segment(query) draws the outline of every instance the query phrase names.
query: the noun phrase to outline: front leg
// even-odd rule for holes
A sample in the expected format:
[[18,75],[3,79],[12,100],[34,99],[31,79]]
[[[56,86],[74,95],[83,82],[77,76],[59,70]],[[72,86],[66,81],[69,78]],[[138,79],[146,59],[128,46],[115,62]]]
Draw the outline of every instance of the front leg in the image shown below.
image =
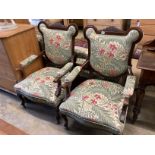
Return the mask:
[[57,85],[57,89],[55,93],[56,96],[58,97],[61,93],[61,80],[58,80]]
[[25,106],[26,100],[22,95],[21,95],[17,93],[17,95],[20,99],[21,101],[21,105],[24,106],[22,107],[26,109],[26,104]]
[[140,89],[139,87],[136,93],[136,101],[134,105],[133,112],[133,118],[132,123],[136,123],[135,122],[137,119],[140,112],[140,110],[142,105],[142,101],[145,94],[145,88],[144,87],[140,87]]
[[64,126],[67,130],[69,129],[68,126],[68,120],[65,114],[64,116],[62,113],[62,117],[64,120],[65,121]]
[[60,124],[60,116],[59,109],[59,105],[56,109],[56,118],[57,124]]

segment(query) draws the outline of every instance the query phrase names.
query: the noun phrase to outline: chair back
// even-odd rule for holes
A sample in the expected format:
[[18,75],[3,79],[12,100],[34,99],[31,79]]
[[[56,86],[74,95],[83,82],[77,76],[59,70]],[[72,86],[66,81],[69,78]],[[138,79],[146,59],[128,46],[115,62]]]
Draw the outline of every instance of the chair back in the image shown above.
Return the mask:
[[41,22],[38,24],[38,28],[41,34],[42,34],[44,47],[46,55],[49,60],[56,65],[62,65],[62,66],[68,62],[71,61],[74,56],[74,46],[75,36],[77,35],[78,31],[78,29],[76,25],[74,24],[70,25],[67,27],[55,27],[50,26],[50,28],[45,22]]
[[127,71],[128,67],[128,65],[131,65],[131,60],[132,54],[135,44],[136,43],[141,40],[142,36],[142,32],[141,29],[137,28],[133,28],[129,29],[126,33],[114,33],[110,32],[105,33],[105,31],[99,31],[93,26],[89,26],[85,28],[84,35],[85,37],[88,41],[88,57],[91,68],[102,75],[106,77],[117,77],[123,74]]

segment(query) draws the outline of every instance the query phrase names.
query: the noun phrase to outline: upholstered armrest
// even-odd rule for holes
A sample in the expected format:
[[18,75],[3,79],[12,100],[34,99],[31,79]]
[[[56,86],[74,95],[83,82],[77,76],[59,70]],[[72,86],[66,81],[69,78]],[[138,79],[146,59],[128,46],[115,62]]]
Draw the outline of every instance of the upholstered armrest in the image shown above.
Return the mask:
[[44,51],[38,55],[36,55],[34,54],[28,57],[22,61],[20,63],[20,69],[22,69],[26,67],[32,63],[37,59],[42,56],[43,56],[44,52]]
[[36,55],[32,55],[28,57],[27,58],[20,62],[20,66],[23,68],[27,66],[33,62],[38,56]]
[[72,69],[73,65],[73,64],[74,63],[70,62],[68,63],[58,71],[54,80],[54,82],[57,82],[60,78],[61,80],[61,76],[62,77]]
[[123,92],[124,97],[128,98],[133,95],[135,86],[136,78],[136,77],[132,75],[128,75],[127,78]]
[[65,83],[72,83],[74,79],[75,79],[82,69],[82,67],[81,66],[77,66],[71,71],[70,75],[69,73],[65,79]]
[[88,48],[81,47],[79,46],[75,46],[74,52],[75,51],[77,57],[80,58],[85,58],[85,60],[88,56]]

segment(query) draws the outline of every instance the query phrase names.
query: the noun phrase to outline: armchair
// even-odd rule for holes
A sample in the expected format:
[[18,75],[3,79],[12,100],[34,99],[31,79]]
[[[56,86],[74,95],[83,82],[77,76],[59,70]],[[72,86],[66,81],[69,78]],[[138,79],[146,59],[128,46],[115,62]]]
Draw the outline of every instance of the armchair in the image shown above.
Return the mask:
[[[123,33],[119,33],[99,31],[93,26],[87,26],[84,31],[84,35],[88,42],[88,57],[86,62],[80,67],[76,67],[69,73],[65,79],[65,84],[64,86],[68,93],[66,96],[66,100],[62,103],[59,108],[62,115],[65,121],[65,126],[68,130],[68,121],[67,117],[71,117],[73,119],[86,126],[91,127],[102,129],[110,133],[115,134],[122,134],[126,120],[126,117],[129,103],[129,99],[132,95],[134,91],[135,81],[136,79],[131,70],[131,59],[134,47],[136,43],[140,41],[143,35],[141,29],[137,28],[130,28],[127,32]],[[85,67],[90,70],[92,75],[94,71],[98,76],[94,76],[94,78],[87,79],[76,87],[70,92],[69,86],[73,81],[76,77]],[[103,77],[102,79],[98,79],[99,76]]]
[[65,96],[65,90],[61,87],[64,82],[64,76],[74,67],[75,63],[74,44],[75,36],[77,35],[78,31],[77,26],[72,24],[67,27],[63,28],[54,27],[50,26],[50,27],[44,22],[40,22],[38,26],[38,28],[41,34],[43,39],[43,43],[45,51],[43,51],[40,55],[36,56],[37,55],[33,55],[26,59],[21,62],[20,65],[19,69],[23,74],[24,76],[24,71],[29,65],[29,64],[33,63],[40,57],[45,57],[51,62],[51,66],[45,67],[33,73],[27,77],[22,81],[16,84],[14,87],[18,95],[22,101],[22,104],[25,108],[26,106],[25,104],[27,100],[29,100],[33,102],[47,104],[53,107],[55,107],[56,111],[56,117],[58,124],[59,122],[59,106]]

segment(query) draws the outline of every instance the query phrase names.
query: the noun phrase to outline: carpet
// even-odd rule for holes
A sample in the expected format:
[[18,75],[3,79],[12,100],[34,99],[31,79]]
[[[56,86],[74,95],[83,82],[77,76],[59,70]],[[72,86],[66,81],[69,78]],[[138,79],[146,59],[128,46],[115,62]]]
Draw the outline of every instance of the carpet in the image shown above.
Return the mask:
[[0,120],[0,135],[25,135],[27,134],[23,131],[10,124],[5,121],[1,119]]

